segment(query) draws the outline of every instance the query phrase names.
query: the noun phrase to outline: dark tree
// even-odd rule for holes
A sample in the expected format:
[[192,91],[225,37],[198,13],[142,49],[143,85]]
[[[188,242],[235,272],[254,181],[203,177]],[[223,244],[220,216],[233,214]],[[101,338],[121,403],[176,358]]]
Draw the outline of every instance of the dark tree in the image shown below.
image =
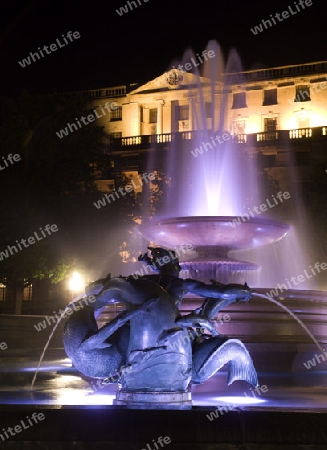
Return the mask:
[[[47,285],[58,282],[66,276],[79,250],[80,234],[75,230],[84,230],[80,225],[97,194],[95,175],[103,166],[105,161],[100,143],[102,128],[95,126],[86,126],[60,139],[56,132],[83,115],[88,114],[88,106],[81,99],[64,99],[59,96],[37,95],[31,96],[27,92],[14,99],[1,98],[0,114],[1,164],[0,176],[1,190],[0,206],[3,213],[3,220],[0,227],[0,278],[7,287],[15,303],[14,312],[21,313],[23,287],[37,280]],[[26,247],[22,244],[21,239],[27,239],[48,225],[56,224],[58,231]],[[18,156],[12,165],[7,159],[10,154]]]

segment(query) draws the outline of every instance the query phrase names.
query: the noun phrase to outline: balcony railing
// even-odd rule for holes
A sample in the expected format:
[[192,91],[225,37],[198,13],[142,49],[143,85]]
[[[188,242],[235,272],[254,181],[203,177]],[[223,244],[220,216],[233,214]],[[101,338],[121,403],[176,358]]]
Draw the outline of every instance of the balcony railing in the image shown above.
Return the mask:
[[306,139],[313,138],[318,139],[322,137],[327,137],[327,127],[315,127],[313,128],[303,128],[288,130],[283,130],[269,131],[256,134],[256,142],[281,141],[299,139]]
[[[190,140],[196,140],[201,143],[201,141],[208,142],[210,138],[222,133],[217,132],[213,133],[202,131],[187,131],[185,132],[179,132],[151,135],[132,136],[119,138],[113,138],[110,145],[102,147],[105,152],[133,149],[134,148],[140,149],[144,148],[159,147],[174,143]],[[246,134],[245,133],[232,135],[231,143],[238,145],[246,144],[255,146],[258,145],[268,145],[274,143],[284,143],[290,140],[309,139],[327,139],[327,126],[322,127],[304,128],[289,130],[285,130],[267,131],[258,133]]]
[[247,143],[247,135],[243,133],[244,134],[237,134],[232,136],[232,142],[236,144],[243,144]]
[[151,135],[129,136],[130,137],[117,138],[111,139],[114,146],[120,146],[124,147],[133,146],[147,145],[160,144],[165,144],[183,140],[204,139],[208,139],[213,135],[209,132],[205,132],[201,130],[202,131],[189,131],[169,133]]
[[267,131],[259,133],[256,134],[256,138],[257,142],[268,141],[275,141],[279,139],[280,137],[280,131],[278,130],[274,130],[276,131]]
[[291,130],[289,131],[289,135],[290,139],[292,139],[307,138],[312,137],[312,128],[300,128],[302,129]]
[[229,84],[238,84],[244,82],[259,81],[271,79],[292,78],[298,76],[317,75],[322,74],[327,72],[327,61],[322,61],[318,62],[299,65],[284,66],[280,67],[263,69],[234,73],[225,73],[226,81]]

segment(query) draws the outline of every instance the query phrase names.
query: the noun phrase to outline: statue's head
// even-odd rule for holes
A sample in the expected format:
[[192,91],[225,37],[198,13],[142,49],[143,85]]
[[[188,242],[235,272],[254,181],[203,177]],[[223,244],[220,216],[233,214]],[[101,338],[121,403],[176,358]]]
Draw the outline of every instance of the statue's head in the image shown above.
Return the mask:
[[154,270],[161,274],[172,275],[178,277],[180,272],[182,268],[179,264],[179,260],[176,255],[175,251],[166,249],[159,247],[148,247],[151,253],[151,257],[149,257],[147,253],[138,257],[139,261],[145,261],[152,266]]

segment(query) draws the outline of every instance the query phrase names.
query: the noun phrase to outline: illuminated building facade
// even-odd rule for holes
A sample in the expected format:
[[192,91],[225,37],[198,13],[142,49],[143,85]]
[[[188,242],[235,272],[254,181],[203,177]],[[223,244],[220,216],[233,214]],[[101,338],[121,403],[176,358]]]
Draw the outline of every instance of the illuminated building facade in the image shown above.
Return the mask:
[[[173,69],[141,86],[134,85],[122,86],[86,91],[80,94],[90,98],[91,107],[100,111],[108,101],[118,104],[115,110],[97,119],[95,124],[103,126],[108,137],[104,143],[104,149],[112,158],[110,164],[113,170],[130,174],[146,171],[147,152],[168,149],[173,139],[178,139],[181,144],[192,149],[192,138],[203,129],[219,130],[229,134],[234,145],[246,146],[249,152],[261,152],[264,166],[271,176],[279,182],[281,190],[287,187],[287,178],[282,169],[294,162],[300,169],[301,182],[310,179],[310,166],[325,160],[322,149],[327,141],[327,62],[316,62],[299,65],[287,66],[225,74],[225,83],[216,82],[212,96],[211,81],[200,76],[203,98],[201,102],[196,76],[191,73]],[[108,182],[98,180],[99,189],[107,189]],[[223,117],[219,116],[223,110]]]

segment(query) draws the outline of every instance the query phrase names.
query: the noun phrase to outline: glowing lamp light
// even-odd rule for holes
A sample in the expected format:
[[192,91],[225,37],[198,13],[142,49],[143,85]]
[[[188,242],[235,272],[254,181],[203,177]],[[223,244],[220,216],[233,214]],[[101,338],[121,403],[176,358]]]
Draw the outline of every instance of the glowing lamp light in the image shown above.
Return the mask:
[[263,399],[261,399],[257,397],[243,396],[228,396],[224,397],[216,397],[215,400],[224,403],[236,405],[248,405],[264,403],[266,401]]
[[84,281],[82,277],[78,272],[74,272],[71,277],[69,281],[69,289],[73,292],[77,292],[83,290],[85,285]]
[[60,392],[58,398],[59,404],[70,405],[112,405],[115,398],[115,394],[107,395],[92,395],[84,390],[67,388],[63,388]]

